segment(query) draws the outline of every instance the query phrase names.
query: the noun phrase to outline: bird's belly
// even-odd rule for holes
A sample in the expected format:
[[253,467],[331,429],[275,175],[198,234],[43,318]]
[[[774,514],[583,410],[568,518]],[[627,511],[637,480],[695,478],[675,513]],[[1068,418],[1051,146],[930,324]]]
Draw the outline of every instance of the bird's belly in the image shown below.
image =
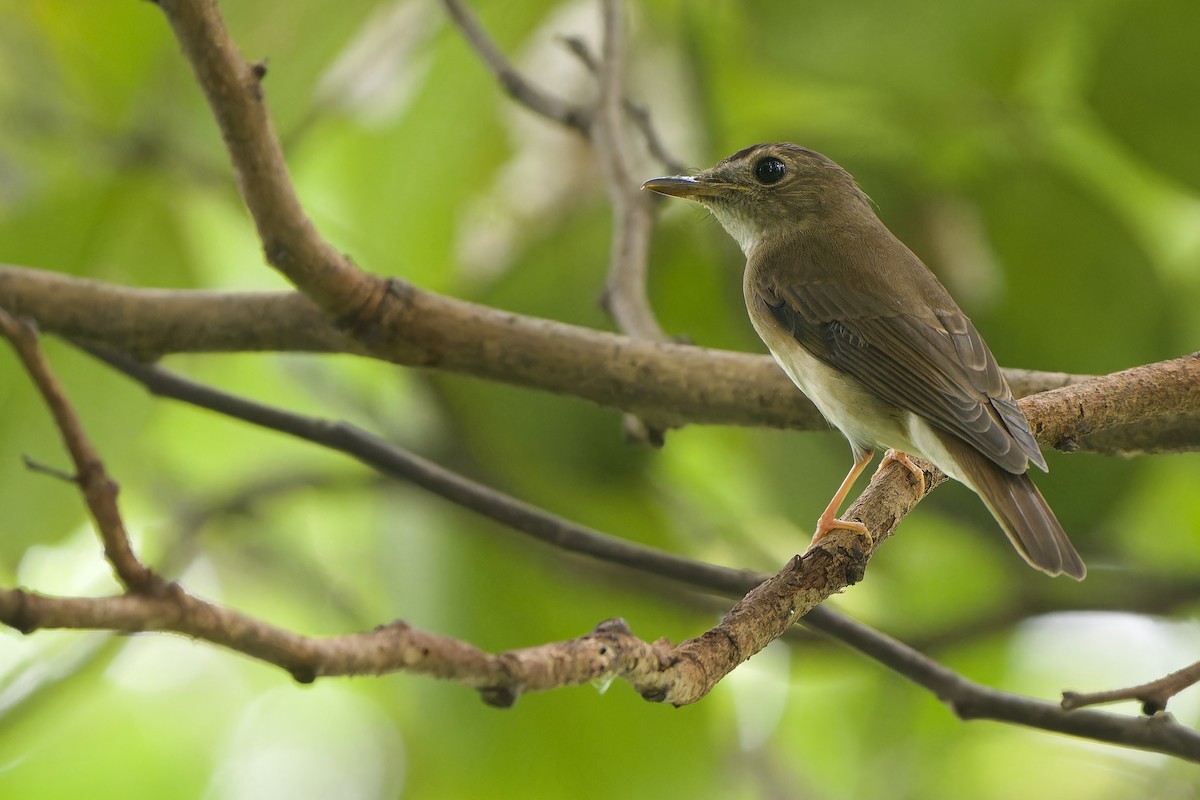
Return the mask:
[[910,413],[883,401],[852,376],[835,369],[811,354],[790,336],[780,331],[760,328],[758,332],[783,370],[814,404],[829,423],[843,433],[857,452],[882,446],[920,455],[922,450],[915,445],[910,434]]

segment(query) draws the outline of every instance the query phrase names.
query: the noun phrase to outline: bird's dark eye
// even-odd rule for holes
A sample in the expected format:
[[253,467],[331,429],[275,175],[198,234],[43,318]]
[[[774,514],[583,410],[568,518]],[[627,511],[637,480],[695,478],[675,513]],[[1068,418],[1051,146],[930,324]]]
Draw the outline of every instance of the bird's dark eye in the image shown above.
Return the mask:
[[754,175],[759,182],[765,185],[770,185],[778,182],[786,175],[787,169],[783,161],[773,156],[768,156],[759,160],[754,167]]

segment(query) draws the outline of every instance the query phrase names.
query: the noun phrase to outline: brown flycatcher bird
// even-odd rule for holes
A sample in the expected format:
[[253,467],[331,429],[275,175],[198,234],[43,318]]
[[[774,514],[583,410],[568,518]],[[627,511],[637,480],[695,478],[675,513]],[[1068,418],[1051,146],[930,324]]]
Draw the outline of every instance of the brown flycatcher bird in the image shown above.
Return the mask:
[[820,154],[788,143],[754,145],[693,176],[654,178],[644,188],[704,204],[739,244],[746,257],[744,295],[752,324],[786,373],[849,442],[856,462],[819,519],[815,540],[838,528],[867,533],[861,522],[837,519],[837,512],[878,445],[892,449],[884,459],[902,462],[924,487],[924,475],[904,454],[919,455],[979,494],[1026,562],[1050,575],[1085,576],[1085,565],[1027,472],[1030,462],[1045,470],[1046,462],[989,348],[937,278],[876,216],[868,199],[845,170]]

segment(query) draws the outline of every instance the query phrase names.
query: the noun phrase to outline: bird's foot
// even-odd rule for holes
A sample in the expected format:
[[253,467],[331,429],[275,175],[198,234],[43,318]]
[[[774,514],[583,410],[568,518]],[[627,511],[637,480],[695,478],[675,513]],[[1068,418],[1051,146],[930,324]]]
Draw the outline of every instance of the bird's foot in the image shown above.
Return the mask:
[[864,550],[869,553],[874,543],[867,527],[863,523],[852,520],[844,520],[836,518],[833,514],[823,514],[818,520],[816,531],[810,544],[809,551],[814,547],[831,532],[835,530],[847,530],[864,539]]
[[894,462],[900,464],[913,475],[917,482],[919,496],[924,495],[926,488],[926,483],[923,471],[910,458],[907,454],[889,448],[883,457],[879,466],[873,475],[872,480],[879,475],[889,463]]

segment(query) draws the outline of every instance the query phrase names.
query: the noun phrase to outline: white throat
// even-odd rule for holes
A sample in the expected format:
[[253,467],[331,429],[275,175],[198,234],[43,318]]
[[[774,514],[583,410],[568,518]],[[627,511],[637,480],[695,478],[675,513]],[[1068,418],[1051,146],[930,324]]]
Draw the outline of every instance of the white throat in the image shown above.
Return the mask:
[[737,242],[748,260],[762,239],[763,233],[750,216],[737,213],[739,209],[715,205],[710,206],[710,210],[730,236]]

